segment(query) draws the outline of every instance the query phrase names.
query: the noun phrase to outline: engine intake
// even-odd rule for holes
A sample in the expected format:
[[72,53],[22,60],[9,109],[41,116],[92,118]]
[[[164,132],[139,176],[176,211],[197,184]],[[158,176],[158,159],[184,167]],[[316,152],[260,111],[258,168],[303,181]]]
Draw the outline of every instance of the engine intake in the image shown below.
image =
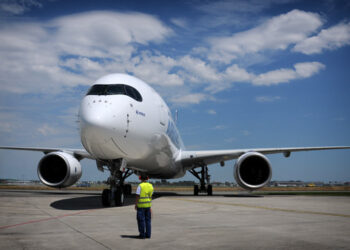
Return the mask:
[[50,187],[59,188],[67,187],[72,185],[77,182],[80,178],[82,174],[81,166],[78,160],[73,156],[67,153],[61,152],[52,152],[43,157],[40,161],[38,165],[38,176],[42,183]]
[[239,157],[235,164],[234,171],[234,176],[237,183],[241,187],[249,190],[253,190],[261,188],[268,184],[270,180],[272,175],[272,171],[270,163],[268,159],[263,155],[259,153],[255,152],[248,152]]

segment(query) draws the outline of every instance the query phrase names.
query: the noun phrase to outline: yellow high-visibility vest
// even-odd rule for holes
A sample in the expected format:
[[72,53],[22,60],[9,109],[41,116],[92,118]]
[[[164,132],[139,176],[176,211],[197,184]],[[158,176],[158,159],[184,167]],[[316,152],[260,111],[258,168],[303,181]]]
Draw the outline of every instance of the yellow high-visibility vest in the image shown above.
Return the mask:
[[139,201],[138,200],[137,207],[140,208],[147,208],[151,207],[152,197],[153,192],[153,188],[152,184],[151,184],[147,182],[144,182],[140,184],[141,189]]

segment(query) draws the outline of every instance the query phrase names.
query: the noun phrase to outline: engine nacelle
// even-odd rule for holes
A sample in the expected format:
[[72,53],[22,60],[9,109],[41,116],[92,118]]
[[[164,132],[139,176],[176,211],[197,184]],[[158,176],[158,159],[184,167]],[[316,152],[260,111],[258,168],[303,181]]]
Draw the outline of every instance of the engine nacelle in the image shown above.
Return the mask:
[[255,152],[249,152],[244,154],[239,157],[235,164],[234,171],[234,176],[237,183],[241,187],[249,190],[253,190],[261,188],[268,184],[270,180],[272,175],[272,171],[269,160],[263,155],[259,153]]
[[39,178],[42,183],[50,187],[59,188],[67,187],[72,185],[77,182],[80,178],[82,174],[81,166],[78,160],[73,156],[67,153],[61,152],[52,152],[43,157],[40,161],[38,165],[38,169],[37,170]]

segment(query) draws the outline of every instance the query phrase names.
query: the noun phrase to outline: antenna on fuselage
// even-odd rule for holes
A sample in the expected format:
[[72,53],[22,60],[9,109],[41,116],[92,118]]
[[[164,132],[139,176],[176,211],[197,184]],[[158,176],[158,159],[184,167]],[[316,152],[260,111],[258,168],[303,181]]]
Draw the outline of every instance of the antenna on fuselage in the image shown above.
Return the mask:
[[178,111],[176,108],[175,113],[175,124],[177,124],[178,118]]

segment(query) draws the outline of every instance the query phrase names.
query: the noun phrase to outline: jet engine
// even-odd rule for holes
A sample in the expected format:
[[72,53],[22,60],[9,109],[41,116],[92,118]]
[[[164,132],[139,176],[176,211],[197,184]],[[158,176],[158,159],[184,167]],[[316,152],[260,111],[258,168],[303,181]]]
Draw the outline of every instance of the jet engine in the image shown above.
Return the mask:
[[52,152],[43,157],[40,161],[38,165],[38,169],[37,170],[39,178],[41,182],[50,187],[58,188],[62,188],[70,186],[77,182],[80,178],[82,174],[81,166],[78,160],[73,156],[67,153],[61,152]]
[[253,190],[261,188],[265,186],[270,180],[272,175],[272,171],[269,160],[263,155],[259,153],[255,152],[249,152],[244,154],[239,157],[235,164],[234,171],[234,176],[237,183],[241,187],[249,190]]

